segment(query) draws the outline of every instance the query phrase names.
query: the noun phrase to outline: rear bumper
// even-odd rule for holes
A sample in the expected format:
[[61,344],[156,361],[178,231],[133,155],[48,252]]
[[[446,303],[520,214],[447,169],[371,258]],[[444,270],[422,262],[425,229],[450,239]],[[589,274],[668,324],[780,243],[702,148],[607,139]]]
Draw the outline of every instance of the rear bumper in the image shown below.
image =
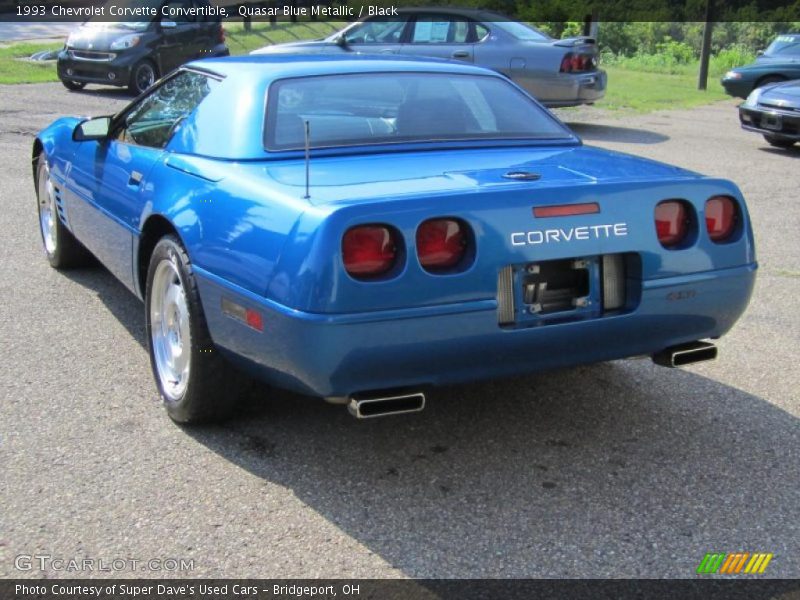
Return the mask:
[[537,78],[514,80],[546,106],[553,108],[575,106],[593,103],[604,97],[607,85],[607,75],[605,71],[599,69],[595,72],[580,74],[561,74],[543,81]]
[[[666,347],[699,339],[719,337],[729,330],[746,308],[755,281],[756,264],[734,268],[644,282],[640,304],[636,310],[627,314],[527,328],[502,329],[497,322],[497,302],[493,299],[427,307],[346,314],[311,314],[288,309],[236,287],[196,267],[201,296],[212,338],[219,349],[232,360],[273,385],[317,396],[346,396],[355,392],[390,388],[448,384],[506,376],[653,353]],[[222,313],[220,308],[223,297],[262,312],[265,330],[261,333]]]

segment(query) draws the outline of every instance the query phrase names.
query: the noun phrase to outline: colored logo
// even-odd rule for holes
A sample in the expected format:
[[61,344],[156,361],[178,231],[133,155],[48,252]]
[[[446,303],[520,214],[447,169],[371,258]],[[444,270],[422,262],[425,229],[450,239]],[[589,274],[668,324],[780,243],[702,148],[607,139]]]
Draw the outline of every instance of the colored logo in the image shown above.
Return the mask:
[[697,569],[697,574],[762,574],[773,557],[773,553],[752,553],[744,552],[742,553],[707,553],[704,557]]

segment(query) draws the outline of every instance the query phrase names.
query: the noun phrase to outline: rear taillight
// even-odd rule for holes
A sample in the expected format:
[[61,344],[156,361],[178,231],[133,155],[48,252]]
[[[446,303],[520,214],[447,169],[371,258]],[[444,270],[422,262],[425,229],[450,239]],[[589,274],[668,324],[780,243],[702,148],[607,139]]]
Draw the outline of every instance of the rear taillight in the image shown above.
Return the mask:
[[656,206],[655,213],[655,223],[657,235],[660,242],[663,246],[668,248],[677,246],[684,241],[689,231],[691,220],[691,209],[686,202],[675,200],[668,200],[660,203]]
[[597,63],[595,56],[590,54],[579,54],[570,52],[565,55],[561,61],[560,72],[565,73],[579,73],[594,70]]
[[736,203],[732,198],[725,196],[714,196],[707,201],[705,205],[705,219],[707,231],[711,240],[715,242],[723,242],[730,238],[735,231],[738,218],[738,212]]
[[429,220],[422,223],[417,230],[416,237],[416,245],[419,262],[426,271],[438,272],[450,269],[460,264],[465,257],[469,241],[468,228],[461,220],[447,218]]
[[352,276],[358,279],[367,279],[381,275],[388,271],[395,265],[397,258],[397,235],[393,229],[384,225],[363,225],[349,229],[345,234],[342,242],[343,260],[346,271]]

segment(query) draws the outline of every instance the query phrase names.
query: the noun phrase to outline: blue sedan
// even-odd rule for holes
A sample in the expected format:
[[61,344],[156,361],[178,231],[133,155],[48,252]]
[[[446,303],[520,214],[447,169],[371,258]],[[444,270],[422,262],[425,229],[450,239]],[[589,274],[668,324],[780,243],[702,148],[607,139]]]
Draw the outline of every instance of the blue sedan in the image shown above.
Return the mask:
[[179,423],[219,419],[232,411],[246,372],[276,386],[346,404],[357,418],[421,410],[427,387],[649,354],[659,365],[678,366],[716,357],[716,346],[705,340],[726,334],[746,308],[755,281],[756,263],[750,222],[743,196],[735,184],[633,156],[587,147],[556,118],[506,77],[478,67],[428,59],[287,55],[202,60],[183,66],[113,117],[61,118],[36,136],[32,157],[44,254],[55,269],[84,265],[91,252],[144,303],[153,378],[169,415]]

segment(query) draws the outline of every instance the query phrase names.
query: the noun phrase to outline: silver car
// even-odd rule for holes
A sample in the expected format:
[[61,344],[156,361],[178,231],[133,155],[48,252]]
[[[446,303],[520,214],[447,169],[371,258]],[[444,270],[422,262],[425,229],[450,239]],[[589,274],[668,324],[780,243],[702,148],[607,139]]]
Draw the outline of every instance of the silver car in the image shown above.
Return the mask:
[[593,103],[604,96],[606,87],[606,73],[598,67],[598,49],[594,39],[585,37],[557,40],[534,28],[492,12],[480,10],[440,8],[398,8],[396,16],[365,18],[324,39],[267,46],[252,53],[327,53],[350,52],[428,56],[473,63],[503,73],[548,107],[562,107]]

